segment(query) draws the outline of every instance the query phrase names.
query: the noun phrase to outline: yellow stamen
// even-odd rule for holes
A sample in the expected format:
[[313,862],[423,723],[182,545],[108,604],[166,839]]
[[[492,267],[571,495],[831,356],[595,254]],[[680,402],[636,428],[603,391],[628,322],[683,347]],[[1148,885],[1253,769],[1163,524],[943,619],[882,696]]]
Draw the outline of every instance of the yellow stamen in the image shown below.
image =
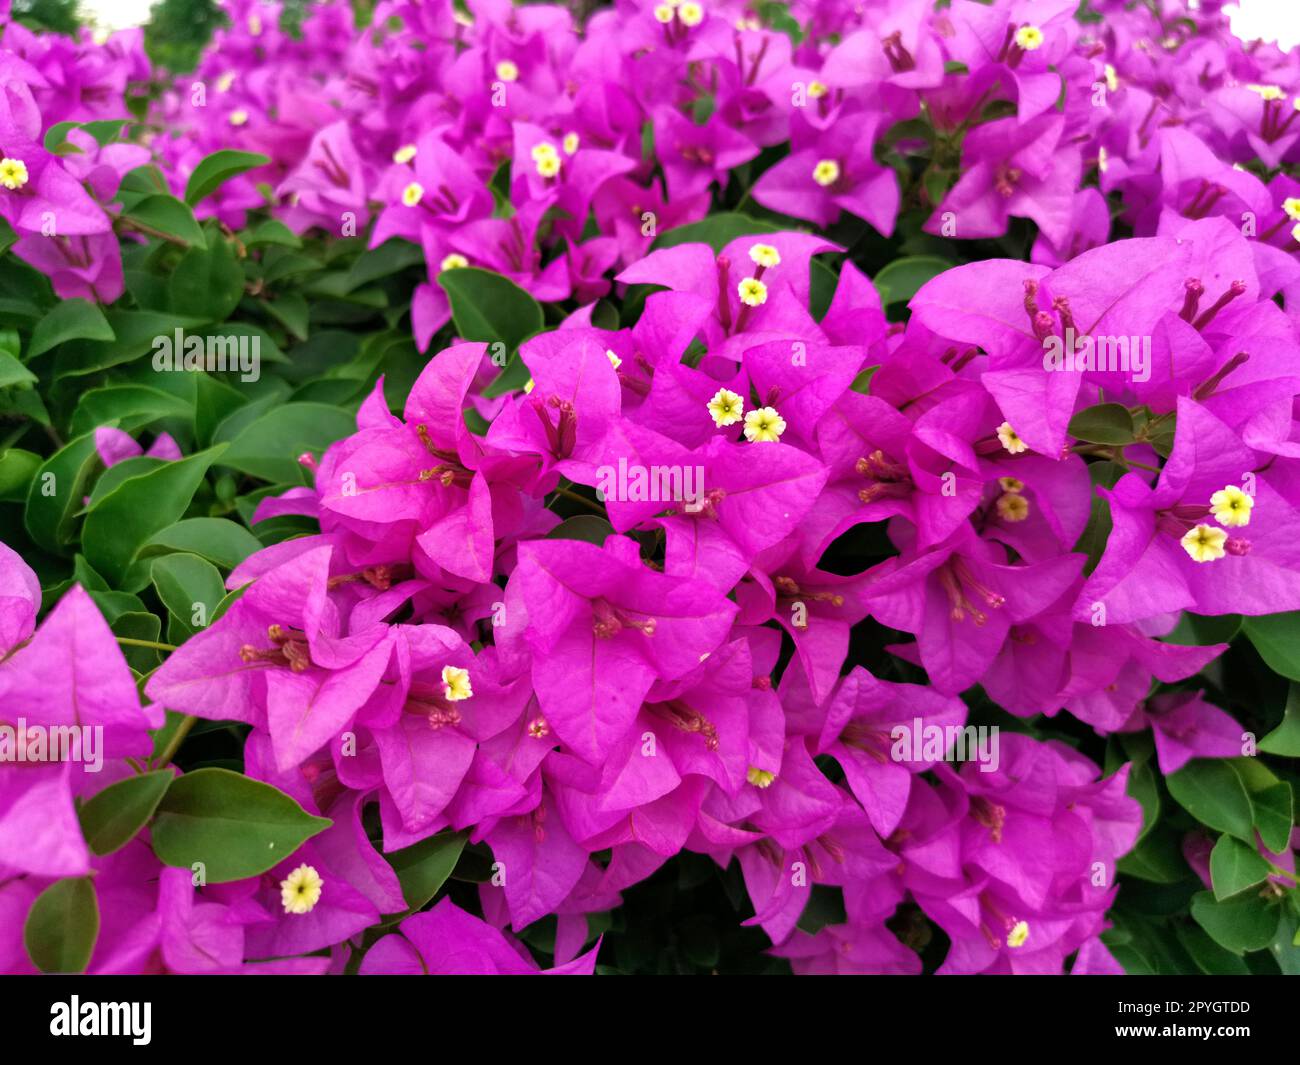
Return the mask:
[[505,82],[513,82],[517,80],[519,76],[519,69],[515,63],[509,60],[502,60],[497,63],[495,67],[495,72],[498,79]]
[[774,268],[782,261],[778,249],[769,244],[759,243],[750,247],[748,254],[754,263],[765,268]]
[[757,788],[764,789],[770,786],[776,778],[774,773],[750,765],[747,771],[746,778],[749,783]]
[[423,186],[417,182],[410,182],[403,190],[401,196],[401,200],[404,205],[408,207],[414,207],[421,201],[424,191]]
[[398,148],[393,154],[393,161],[398,164],[403,165],[409,162],[416,157],[418,149],[415,144],[407,144]]
[[468,267],[469,263],[468,259],[464,256],[458,253],[453,252],[444,257],[440,264],[440,272]]

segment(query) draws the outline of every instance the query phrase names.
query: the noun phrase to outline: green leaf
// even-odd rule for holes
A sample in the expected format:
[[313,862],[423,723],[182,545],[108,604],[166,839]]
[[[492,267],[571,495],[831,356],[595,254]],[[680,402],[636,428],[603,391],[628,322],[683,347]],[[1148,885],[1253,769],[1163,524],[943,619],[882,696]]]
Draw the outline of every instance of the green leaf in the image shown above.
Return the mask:
[[1217,900],[1223,900],[1266,880],[1269,874],[1269,865],[1254,848],[1229,835],[1222,835],[1211,852],[1210,869],[1214,895]]
[[1300,757],[1300,686],[1290,685],[1282,722],[1271,732],[1259,741],[1258,749],[1265,752],[1290,757]]
[[48,551],[58,554],[72,541],[74,516],[79,510],[92,472],[102,465],[96,450],[93,433],[88,433],[71,441],[43,463],[30,483],[25,511],[25,523],[28,533],[38,545]]
[[[217,606],[225,596],[224,582],[218,570],[209,562],[191,553],[174,553],[154,559],[151,568],[151,578],[161,600],[180,627],[186,638],[209,623]],[[203,624],[196,624],[193,619],[195,610],[201,604]]]
[[1179,804],[1203,824],[1222,832],[1226,832],[1248,843],[1253,843],[1253,818],[1250,800],[1241,778],[1229,763],[1224,760],[1195,758],[1182,769],[1165,779],[1170,793]]
[[71,421],[71,433],[78,434],[92,432],[97,426],[113,424],[127,432],[133,432],[166,418],[188,421],[193,412],[192,404],[179,396],[154,388],[141,385],[114,385],[108,387],[88,390],[82,394]]
[[430,901],[452,873],[459,859],[467,838],[465,833],[448,834],[440,833],[413,845],[387,854],[386,858],[397,874],[404,898],[411,912],[417,911]]
[[673,228],[659,235],[653,245],[654,249],[669,248],[688,243],[702,242],[708,244],[716,254],[721,252],[725,246],[737,238],[748,235],[762,235],[780,232],[779,226],[738,213],[720,213],[711,215],[702,221]]
[[1273,943],[1280,919],[1280,908],[1268,905],[1256,892],[1245,892],[1224,900],[1216,900],[1212,892],[1201,892],[1192,897],[1191,912],[1194,920],[1223,948],[1235,954],[1262,949]]
[[79,817],[83,834],[91,850],[98,855],[107,855],[126,845],[151,818],[175,774],[168,768],[124,778],[100,791],[80,808]]
[[1167,642],[1184,646],[1204,646],[1221,643],[1229,643],[1240,630],[1243,620],[1240,615],[1203,616],[1184,611],[1181,615],[1177,626],[1163,638]]
[[140,548],[156,534],[179,520],[184,514],[211,464],[225,448],[218,446],[177,461],[163,463],[147,472],[124,481],[90,508],[83,529],[83,549],[87,559],[113,586],[122,587],[129,567]]
[[1289,842],[1293,826],[1293,800],[1291,784],[1285,782],[1278,783],[1250,794],[1255,826],[1264,845],[1275,854],[1285,853],[1289,848]]
[[301,483],[301,467],[297,459],[306,451],[321,451],[329,444],[355,432],[355,418],[340,408],[322,404],[304,402],[276,405],[237,433],[221,460],[221,465],[276,483]]
[[24,945],[33,964],[44,973],[83,973],[90,961],[100,928],[100,917],[97,896],[89,877],[79,877],[60,880],[44,890],[34,901],[26,919],[23,932]]
[[457,333],[466,340],[503,344],[507,352],[514,352],[523,340],[542,329],[544,322],[541,306],[524,290],[499,274],[471,267],[441,271],[437,280],[450,299],[453,319]]
[[578,540],[602,546],[607,537],[614,534],[613,526],[605,519],[595,514],[582,514],[567,519],[561,522],[545,536],[549,539],[559,539]]
[[1300,681],[1300,610],[1278,614],[1246,618],[1243,624],[1244,631],[1268,666],[1275,672],[1293,681]]
[[26,387],[36,383],[38,379],[36,375],[29,370],[13,355],[5,351],[0,351],[0,389],[17,385]]
[[911,256],[893,260],[879,271],[873,281],[880,294],[882,306],[887,306],[892,303],[910,300],[924,284],[953,267],[954,263],[934,256]]
[[180,314],[205,321],[222,322],[231,314],[243,296],[244,273],[230,244],[223,240],[216,240],[210,248],[196,247],[187,251],[170,276],[168,292],[171,309]]
[[1126,788],[1127,794],[1131,797],[1137,799],[1143,810],[1143,825],[1137,840],[1143,839],[1157,823],[1161,807],[1156,776],[1148,761],[1132,762]]
[[28,361],[68,341],[80,339],[99,341],[111,341],[115,339],[114,331],[98,306],[79,297],[60,301],[34,328],[27,354]]
[[174,551],[191,553],[227,569],[233,568],[254,552],[261,549],[262,544],[254,535],[242,526],[228,519],[199,517],[184,519],[152,535],[140,548],[139,557],[146,558]]
[[33,478],[43,462],[40,455],[35,453],[16,448],[0,450],[0,502],[22,502],[26,497]]
[[152,195],[141,200],[124,213],[123,218],[126,222],[137,222],[175,238],[194,248],[206,247],[207,241],[203,230],[196,220],[190,207],[179,199],[169,195]]
[[1092,488],[1089,519],[1083,532],[1074,546],[1074,551],[1087,555],[1088,559],[1083,572],[1088,575],[1095,569],[1103,553],[1113,526],[1113,521],[1109,503],[1096,492],[1097,486],[1113,488],[1125,471],[1119,464],[1106,460],[1091,463],[1087,466]]
[[301,239],[280,221],[272,219],[264,222],[243,238],[243,243],[248,247],[253,247],[261,245],[277,245],[295,249],[301,248],[302,244]]
[[192,207],[208,196],[226,181],[243,173],[267,164],[270,160],[265,155],[230,149],[222,149],[206,157],[195,167],[188,180],[184,200]]
[[150,832],[154,851],[165,865],[193,868],[200,862],[208,883],[223,883],[259,875],[289,857],[302,843],[331,825],[330,820],[309,815],[292,797],[269,785],[223,768],[200,768],[175,779],[160,803]]
[[1116,867],[1120,873],[1160,884],[1173,884],[1185,879],[1188,874],[1188,868],[1179,848],[1177,840],[1169,833],[1158,829],[1141,838],[1139,842],[1130,852],[1119,859]]
[[1120,446],[1133,443],[1136,431],[1132,416],[1127,408],[1117,403],[1103,403],[1088,408],[1075,415],[1069,422],[1068,433],[1077,440],[1107,445]]
[[1176,923],[1174,929],[1179,941],[1199,968],[1208,975],[1249,975],[1251,970],[1240,957],[1224,949],[1208,937],[1203,930],[1195,926],[1182,923]]

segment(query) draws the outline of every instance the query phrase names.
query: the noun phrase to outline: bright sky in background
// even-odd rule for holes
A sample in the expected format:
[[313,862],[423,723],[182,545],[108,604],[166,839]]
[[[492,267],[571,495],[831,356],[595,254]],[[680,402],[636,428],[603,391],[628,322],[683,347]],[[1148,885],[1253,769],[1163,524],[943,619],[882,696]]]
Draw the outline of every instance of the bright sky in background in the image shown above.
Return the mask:
[[[1282,47],[1287,48],[1300,44],[1300,0],[1238,0],[1235,4],[1226,7],[1235,34],[1245,40],[1261,38],[1267,41],[1277,40]],[[96,25],[116,29],[140,25],[147,21],[153,0],[81,0],[80,6],[85,16]]]
[[1240,0],[1235,4],[1225,7],[1234,34],[1244,40],[1262,39],[1269,42],[1276,41],[1282,48],[1290,48],[1300,44],[1300,3],[1295,0]]
[[86,20],[98,26],[114,30],[142,25],[147,21],[154,0],[80,0],[79,8]]

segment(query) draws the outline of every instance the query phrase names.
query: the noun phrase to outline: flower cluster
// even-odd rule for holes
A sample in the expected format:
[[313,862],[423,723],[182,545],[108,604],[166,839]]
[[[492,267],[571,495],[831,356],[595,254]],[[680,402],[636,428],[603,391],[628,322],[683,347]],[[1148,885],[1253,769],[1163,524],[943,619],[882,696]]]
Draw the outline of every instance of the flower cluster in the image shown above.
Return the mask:
[[[102,923],[90,972],[539,972],[516,936],[552,919],[554,972],[593,972],[599,954],[592,919],[685,850],[740,869],[756,924],[796,972],[917,973],[937,928],[947,940],[942,973],[1119,972],[1104,941],[1121,858],[1152,828],[1131,777],[1152,769],[1133,752],[1148,733],[1160,772],[1251,753],[1238,720],[1187,684],[1228,646],[1169,638],[1186,620],[1300,611],[1300,337],[1300,66],[1293,55],[1235,41],[1210,2],[1191,18],[1107,1],[1081,22],[1075,0],[794,2],[774,28],[743,2],[620,0],[579,26],[558,6],[385,0],[362,30],[340,3],[310,7],[298,35],[280,31],[278,4],[232,0],[211,49],[157,101],[149,147],[71,129],[47,152],[52,124],[116,118],[127,81],[147,76],[136,38],[57,44],[7,25],[0,76],[0,210],[18,235],[14,253],[50,276],[59,294],[111,303],[124,288],[112,204],[124,174],[152,160],[179,196],[212,151],[243,148],[267,160],[222,183],[195,211],[214,232],[243,230],[268,212],[295,233],[418,246],[427,274],[408,296],[422,370],[401,397],[371,377],[351,433],[299,456],[303,483],[259,496],[249,527],[293,517],[312,532],[264,541],[229,569],[219,615],[196,625],[139,687],[79,568],[46,593],[30,565],[0,543],[0,708],[19,749],[56,728],[103,729],[101,773],[62,757],[0,770],[0,970],[26,970],[22,919],[52,884],[93,875]],[[207,883],[177,840],[186,778],[175,755],[195,721],[238,723],[250,801],[292,800],[311,832],[271,840],[276,862],[250,875],[234,862]],[[910,226],[914,250],[1007,237],[1019,218],[1035,225],[1030,254],[942,264],[890,299],[854,263],[852,242]],[[558,314],[515,344],[509,369],[454,309],[444,273],[491,270]],[[473,914],[447,897],[412,902],[389,857],[458,833],[492,857]],[[110,487],[136,469],[188,470],[203,450],[160,430],[147,451],[123,426],[100,424],[92,440]],[[140,835],[105,846],[101,795],[161,780]],[[752,200],[769,218],[673,242],[662,233]],[[1289,789],[1285,831],[1240,844],[1268,870],[1294,869]],[[844,912],[814,928],[802,922],[818,890],[842,896]],[[1048,727],[1069,720],[1109,753],[1101,765]],[[1205,849],[1188,839],[1188,862],[1210,887]],[[597,311],[605,298],[640,310],[613,320]]]

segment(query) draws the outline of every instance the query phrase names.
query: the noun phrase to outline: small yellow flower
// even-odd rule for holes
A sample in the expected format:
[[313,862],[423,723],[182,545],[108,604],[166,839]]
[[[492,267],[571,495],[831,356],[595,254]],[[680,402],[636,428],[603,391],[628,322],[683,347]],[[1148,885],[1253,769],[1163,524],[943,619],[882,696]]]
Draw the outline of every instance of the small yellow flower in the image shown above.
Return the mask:
[[440,264],[440,272],[468,267],[469,263],[467,258],[461,254],[453,252],[444,257]]
[[542,141],[535,144],[530,150],[530,156],[536,162],[544,158],[552,158],[558,155],[555,145],[549,142]]
[[228,121],[230,125],[238,127],[245,125],[249,119],[249,113],[243,109],[236,109],[229,114]]
[[723,427],[734,424],[740,420],[743,414],[743,401],[741,395],[721,387],[715,394],[709,402],[707,407],[716,427]]
[[1099,172],[1104,173],[1109,169],[1109,158],[1107,150],[1104,146],[1099,146],[1098,151],[1098,168]]
[[756,265],[767,268],[777,267],[781,261],[780,253],[775,247],[769,244],[759,243],[750,247],[748,253],[750,258]]
[[9,190],[17,190],[26,185],[29,179],[29,172],[24,162],[19,159],[6,157],[0,160],[0,185]]
[[404,205],[408,207],[413,207],[419,204],[422,198],[424,191],[423,186],[417,182],[410,182],[403,190],[401,196],[401,200]]
[[256,37],[260,36],[263,31],[263,24],[261,18],[255,13],[251,13],[248,18],[248,28],[251,36]]
[[409,162],[416,157],[418,149],[415,144],[407,144],[398,148],[393,154],[393,161],[399,165],[403,165]]
[[1012,476],[1003,476],[998,479],[998,482],[1003,491],[1009,493],[1021,493],[1025,487],[1024,482],[1017,478]]
[[444,697],[451,702],[467,700],[473,695],[469,670],[448,665],[443,668],[441,675],[444,686]]
[[1300,222],[1300,198],[1294,197],[1287,197],[1282,204],[1282,208],[1288,217],[1293,221]]
[[813,99],[819,99],[827,95],[829,91],[827,86],[819,81],[815,80],[809,83],[807,90],[807,95]]
[[738,292],[741,302],[750,307],[756,307],[762,305],[767,300],[767,286],[761,281],[756,278],[748,278],[741,281],[738,286]]
[[221,75],[216,84],[217,91],[223,93],[227,92],[232,86],[237,75],[232,71]]
[[1291,234],[1292,238],[1298,242],[1300,242],[1300,222],[1296,226],[1292,227]]
[[495,72],[498,79],[505,82],[513,82],[517,80],[519,76],[519,69],[515,63],[509,60],[500,60],[495,67]]
[[1006,492],[996,500],[996,511],[999,517],[1008,522],[1019,522],[1024,520],[1028,517],[1030,510],[1029,502],[1024,496],[1014,492]]
[[580,136],[575,132],[569,132],[563,137],[562,146],[565,153],[570,156],[576,153],[580,145]]
[[1008,422],[1004,421],[997,429],[997,436],[1004,449],[1012,454],[1019,454],[1027,451],[1027,446]]
[[1241,527],[1249,524],[1254,501],[1252,497],[1236,486],[1228,485],[1223,489],[1213,493],[1210,500],[1211,511],[1214,517],[1221,525],[1229,527]]
[[1044,38],[1042,31],[1037,26],[1025,25],[1017,29],[1014,38],[1016,45],[1025,51],[1035,51],[1043,44]]
[[784,432],[787,424],[773,407],[763,407],[746,413],[744,417],[744,435],[749,442],[777,442]]
[[1113,65],[1108,63],[1104,65],[1104,74],[1107,87],[1109,91],[1114,92],[1118,90],[1119,82],[1117,71]]
[[1223,558],[1227,553],[1224,546],[1227,540],[1227,533],[1222,529],[1205,524],[1199,524],[1187,532],[1180,541],[1189,556],[1197,563],[1211,562]]
[[314,867],[305,863],[295,868],[281,883],[281,899],[285,913],[301,915],[310,912],[321,898],[324,882]]
[[1020,920],[1016,922],[1008,934],[1006,942],[1009,947],[1016,948],[1022,947],[1028,939],[1030,930],[1027,921]]
[[840,164],[833,160],[821,160],[815,166],[812,174],[814,182],[823,187],[829,187],[835,184],[841,174]]
[[535,166],[539,175],[545,178],[555,178],[559,173],[563,162],[558,154],[552,155],[545,155],[536,159]]
[[672,22],[675,14],[673,7],[667,4],[659,4],[653,9],[653,13],[656,20],[662,24],[667,24]]
[[749,783],[757,788],[764,789],[770,786],[775,781],[775,773],[752,766],[750,766],[747,771],[746,778]]
[[616,370],[622,365],[622,360],[612,349],[607,349],[605,353],[612,367]]
[[698,26],[704,19],[704,11],[701,5],[693,0],[687,0],[677,8],[678,17],[685,26],[692,27]]

